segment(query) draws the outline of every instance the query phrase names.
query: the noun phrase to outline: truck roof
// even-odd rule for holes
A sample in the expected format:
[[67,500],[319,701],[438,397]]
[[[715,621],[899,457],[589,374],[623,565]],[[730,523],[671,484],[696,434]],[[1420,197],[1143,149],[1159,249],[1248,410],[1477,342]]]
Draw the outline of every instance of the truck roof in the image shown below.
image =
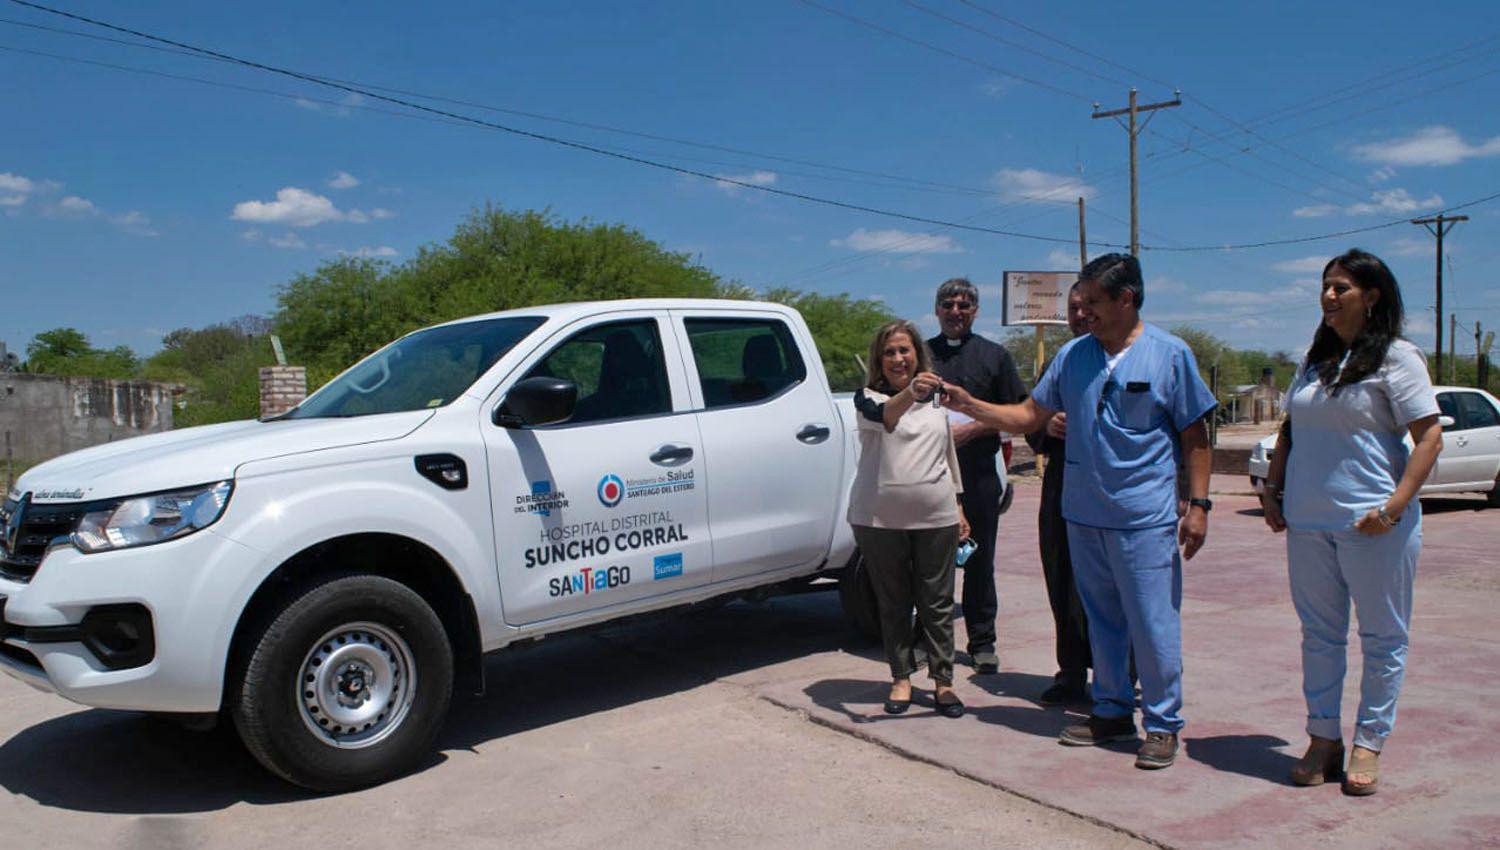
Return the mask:
[[790,315],[796,313],[793,309],[780,303],[737,299],[657,298],[637,298],[574,302],[532,306],[465,317],[429,326],[434,327],[474,321],[517,316],[539,316],[564,322],[603,313],[639,310],[706,309],[775,311]]

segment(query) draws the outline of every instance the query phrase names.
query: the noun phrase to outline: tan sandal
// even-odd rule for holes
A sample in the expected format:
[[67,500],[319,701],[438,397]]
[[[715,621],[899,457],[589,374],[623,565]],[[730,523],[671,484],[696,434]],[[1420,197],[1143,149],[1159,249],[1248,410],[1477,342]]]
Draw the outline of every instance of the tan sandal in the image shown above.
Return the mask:
[[1301,759],[1296,762],[1290,773],[1292,784],[1300,786],[1314,786],[1340,779],[1344,753],[1343,741],[1310,736],[1310,743],[1306,752]]
[[[1343,794],[1351,796],[1368,796],[1376,793],[1378,784],[1378,760],[1379,752],[1357,746],[1353,748],[1341,787]],[[1369,777],[1369,782],[1354,782],[1353,777],[1361,774]]]

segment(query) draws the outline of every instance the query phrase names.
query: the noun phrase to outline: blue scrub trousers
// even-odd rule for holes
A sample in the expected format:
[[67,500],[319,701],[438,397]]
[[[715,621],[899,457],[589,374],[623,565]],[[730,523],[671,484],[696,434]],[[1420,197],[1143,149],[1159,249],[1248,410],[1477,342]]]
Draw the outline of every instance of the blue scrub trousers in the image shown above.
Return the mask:
[[1291,596],[1302,625],[1303,688],[1308,710],[1307,733],[1323,739],[1342,740],[1340,706],[1345,674],[1351,600],[1357,617],[1363,666],[1354,744],[1378,752],[1392,729],[1408,651],[1408,632],[1417,559],[1421,548],[1420,506],[1414,500],[1393,530],[1373,537],[1352,529],[1334,531],[1289,529],[1287,535],[1288,562]]
[[1106,718],[1133,717],[1135,701],[1129,662],[1133,646],[1141,689],[1142,723],[1146,731],[1177,733],[1182,727],[1181,609],[1182,573],[1176,523],[1142,529],[1106,529],[1069,522],[1067,527],[1075,579],[1086,612],[1093,665],[1093,715]]

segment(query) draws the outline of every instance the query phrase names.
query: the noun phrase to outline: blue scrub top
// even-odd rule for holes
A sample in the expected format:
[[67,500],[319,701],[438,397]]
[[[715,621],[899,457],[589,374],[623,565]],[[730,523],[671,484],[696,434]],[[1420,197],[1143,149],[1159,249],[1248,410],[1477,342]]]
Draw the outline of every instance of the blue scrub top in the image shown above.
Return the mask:
[[1067,414],[1066,462],[1061,513],[1070,522],[1107,529],[1144,529],[1177,522],[1177,477],[1180,448],[1179,434],[1218,405],[1199,374],[1191,350],[1182,340],[1148,323],[1110,375],[1105,351],[1092,334],[1077,338],[1063,346],[1031,395],[1040,406]]

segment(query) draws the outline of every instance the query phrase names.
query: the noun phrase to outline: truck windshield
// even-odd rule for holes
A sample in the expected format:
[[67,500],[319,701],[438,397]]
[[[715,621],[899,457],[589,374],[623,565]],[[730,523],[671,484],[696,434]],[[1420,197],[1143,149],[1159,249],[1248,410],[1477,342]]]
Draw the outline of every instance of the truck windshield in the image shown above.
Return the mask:
[[380,349],[303,401],[283,418],[351,417],[434,408],[446,405],[463,392],[515,344],[544,322],[543,317],[510,317],[440,326],[412,333]]

